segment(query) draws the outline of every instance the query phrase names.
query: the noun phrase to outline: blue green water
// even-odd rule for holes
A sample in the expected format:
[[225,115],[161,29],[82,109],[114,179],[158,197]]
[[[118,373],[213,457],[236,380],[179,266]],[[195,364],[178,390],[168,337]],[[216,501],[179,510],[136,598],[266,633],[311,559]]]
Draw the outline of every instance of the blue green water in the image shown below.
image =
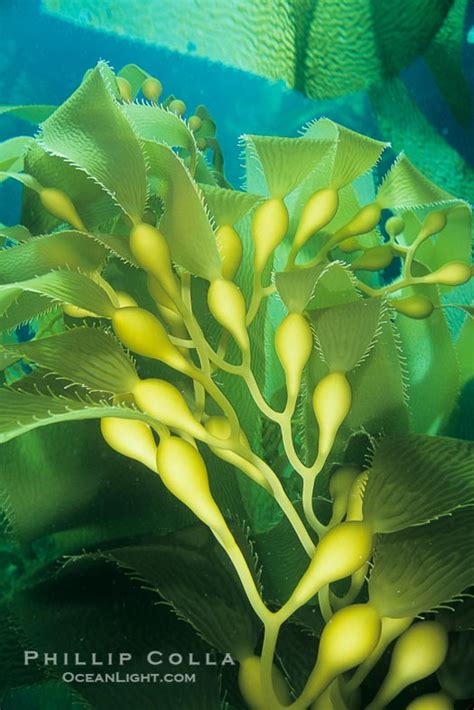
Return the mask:
[[[0,0],[0,104],[61,103],[78,86],[85,71],[101,59],[105,59],[117,70],[127,63],[137,63],[163,82],[165,95],[170,92],[183,99],[191,109],[203,102],[215,117],[218,127],[218,136],[226,158],[226,174],[231,183],[238,187],[241,174],[239,156],[238,138],[242,133],[272,134],[294,136],[305,122],[315,117],[326,116],[356,130],[381,138],[367,96],[364,92],[332,100],[312,100],[286,88],[282,82],[273,82],[191,56],[182,56],[164,49],[74,26],[40,12],[40,0]],[[417,60],[405,70],[403,76],[417,104],[442,137],[459,152],[469,165],[474,166],[474,128],[465,131],[456,123],[423,61]],[[1,209],[0,220],[7,224],[17,222],[20,191],[10,180],[0,188]],[[463,55],[463,63],[474,94],[474,4],[467,13],[465,28],[466,39]],[[33,131],[27,124],[3,117],[0,124],[0,139]],[[462,195],[472,201],[471,195]]]

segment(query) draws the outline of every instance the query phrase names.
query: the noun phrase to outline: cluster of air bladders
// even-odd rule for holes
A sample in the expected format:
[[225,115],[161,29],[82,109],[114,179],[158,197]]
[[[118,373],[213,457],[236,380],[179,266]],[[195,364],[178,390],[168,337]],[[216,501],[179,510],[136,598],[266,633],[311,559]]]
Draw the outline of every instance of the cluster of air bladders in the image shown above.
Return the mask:
[[[305,368],[313,348],[313,333],[304,312],[290,311],[276,329],[275,348],[286,379],[287,403],[282,413],[272,410],[263,398],[252,375],[248,327],[261,302],[272,289],[262,285],[262,275],[275,250],[287,234],[289,219],[284,200],[271,197],[257,206],[252,219],[254,294],[248,311],[242,292],[233,280],[242,259],[242,242],[233,224],[221,224],[215,232],[222,263],[222,274],[209,285],[207,300],[209,312],[241,349],[240,366],[225,361],[225,347],[215,351],[206,340],[192,309],[189,274],[178,275],[172,265],[168,243],[158,228],[137,218],[130,232],[130,249],[137,263],[146,272],[148,288],[160,317],[141,307],[126,293],[114,293],[116,309],[111,318],[115,335],[130,352],[160,361],[193,380],[196,404],[190,407],[180,391],[167,380],[137,377],[131,393],[135,406],[155,423],[150,425],[139,419],[104,418],[100,424],[104,438],[113,449],[142,463],[160,476],[164,485],[208,527],[229,556],[254,611],[264,624],[265,634],[260,657],[253,648],[234,649],[240,665],[239,682],[242,695],[252,710],[277,710],[282,707],[317,710],[344,709],[354,704],[358,687],[390,643],[396,640],[388,673],[368,710],[381,710],[407,686],[437,671],[447,653],[447,635],[440,623],[432,621],[382,617],[370,603],[354,603],[362,586],[373,550],[373,530],[363,518],[362,497],[368,473],[348,466],[335,470],[330,481],[333,514],[328,525],[323,525],[312,510],[314,481],[327,460],[340,427],[351,409],[352,393],[345,371],[331,370],[317,383],[311,398],[319,432],[318,452],[314,463],[308,467],[299,460],[292,441],[291,424]],[[274,496],[293,527],[309,557],[308,567],[285,604],[275,612],[265,605],[247,563],[211,492],[206,465],[195,441],[203,442],[216,456],[231,463]],[[304,512],[319,540],[316,546],[273,470],[252,451],[240,426],[237,414],[211,375],[217,367],[244,378],[260,409],[280,425],[288,459],[303,479]],[[276,643],[281,625],[317,594],[326,623],[320,639],[315,665],[300,696],[293,701],[284,676],[274,662]],[[384,290],[391,292],[412,284],[460,285],[471,278],[471,268],[460,262],[450,262],[428,275],[412,277],[411,266],[416,249],[425,240],[438,233],[446,225],[446,212],[434,211],[427,216],[412,247],[397,247],[396,236],[403,230],[403,218],[394,215],[386,224],[391,241],[383,246],[367,249],[352,265],[352,269],[376,270],[386,267],[394,253],[403,255],[406,267],[399,283]],[[294,261],[304,243],[333,219],[338,207],[338,192],[333,189],[322,189],[313,194],[304,206],[289,255],[287,269],[297,268]],[[345,225],[329,238],[321,252],[325,258],[336,244],[347,250],[355,249],[354,238],[375,228],[381,214],[377,202],[364,207]],[[46,189],[39,192],[43,205],[56,216],[80,229],[84,228],[71,200],[60,190]],[[412,318],[428,318],[434,305],[421,295],[391,301],[396,310]],[[443,710],[453,705],[444,693],[422,696],[409,705],[410,710]],[[331,583],[352,576],[350,591],[343,600],[336,601],[328,588]],[[206,396],[212,398],[222,411],[220,417],[205,414]],[[95,315],[67,305],[66,312],[75,316]],[[196,351],[199,367],[190,356],[190,350]],[[343,674],[357,668],[349,679]],[[385,295],[383,289],[368,295]]]

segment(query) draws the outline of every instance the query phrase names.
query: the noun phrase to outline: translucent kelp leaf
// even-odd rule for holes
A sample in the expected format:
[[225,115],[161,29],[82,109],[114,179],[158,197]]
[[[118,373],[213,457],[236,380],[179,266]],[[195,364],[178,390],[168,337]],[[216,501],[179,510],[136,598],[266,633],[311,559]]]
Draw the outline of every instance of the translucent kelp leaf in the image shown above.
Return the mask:
[[30,279],[36,276],[61,267],[89,272],[95,271],[101,268],[106,258],[107,250],[96,241],[79,232],[70,230],[32,239],[19,245],[0,250],[0,283],[8,283]]
[[313,171],[318,167],[322,160],[333,147],[335,138],[331,137],[326,139],[308,139],[303,141],[299,138],[286,138],[248,135],[243,137],[245,142],[247,155],[246,164],[246,171],[253,169],[253,159],[257,159],[259,168],[263,173],[270,197],[283,198],[291,192]]
[[[33,142],[33,138],[26,136],[18,136],[0,143],[0,171],[7,171],[11,170],[15,172],[19,172],[23,170],[23,156],[28,146]],[[6,177],[0,176],[0,182],[4,181]]]
[[434,434],[443,433],[443,428],[455,406],[460,388],[459,368],[454,346],[443,310],[438,307],[440,303],[437,286],[420,286],[403,291],[405,296],[420,294],[430,299],[435,307],[430,317],[421,320],[417,320],[398,314],[397,324],[409,385],[410,400],[415,404],[423,402],[423,406],[412,406],[411,413],[413,431]]
[[182,161],[168,147],[149,141],[144,141],[145,149],[148,159],[150,174],[157,177],[160,182],[158,189],[164,204],[164,212],[160,222],[160,228],[168,242],[174,262],[193,274],[212,281],[221,275],[221,263],[213,230],[210,220],[203,203],[203,198]]
[[451,515],[422,526],[418,526],[394,533],[380,536],[376,544],[373,567],[369,580],[369,599],[382,616],[398,618],[417,615],[434,609],[458,596],[474,583],[474,508],[457,510]]
[[89,389],[118,394],[131,392],[137,380],[137,375],[133,365],[114,337],[96,328],[78,327],[56,335],[32,341],[3,346],[5,352],[16,352],[26,357],[38,365]]
[[176,114],[159,106],[144,104],[132,104],[124,103],[120,108],[129,121],[135,133],[140,139],[151,140],[173,147],[183,148],[189,156],[190,170],[194,175],[197,156],[197,149],[194,135],[182,118]]
[[262,198],[260,196],[245,192],[208,185],[199,185],[210,212],[218,226],[223,225],[235,225],[248,212],[255,207]]
[[22,292],[27,291],[35,292],[47,297],[54,303],[66,303],[71,304],[109,318],[113,313],[115,308],[105,290],[100,287],[96,282],[81,273],[66,270],[47,273],[37,278],[8,284],[0,285],[0,314],[4,314],[10,306]]
[[281,80],[310,96],[319,98],[350,93],[364,89],[385,76],[393,76],[425,50],[442,25],[452,4],[452,0],[387,0],[375,3],[370,0],[353,0],[342,5],[338,0],[320,0],[317,4],[307,1],[283,0],[273,3],[256,3],[252,0],[244,0],[237,4],[217,3],[212,0],[187,0],[185,14],[179,4],[163,3],[152,8],[131,13],[125,5],[103,0],[89,0],[89,13],[80,12],[81,7],[77,0],[41,0],[46,11],[75,23],[127,36],[183,53],[206,58],[277,80]]
[[[137,410],[113,404],[112,399],[108,398],[102,392],[102,399],[98,396],[94,399],[89,395],[85,398],[70,396],[54,396],[11,389],[4,386],[0,388],[0,444],[35,428],[65,421],[71,421],[87,419],[98,419],[104,417],[116,417],[130,419],[138,419],[151,424],[151,419]],[[53,384],[50,379],[47,384]]]
[[19,326],[29,322],[41,315],[57,310],[62,313],[51,299],[39,293],[31,291],[24,291],[17,296],[15,300],[0,317],[0,332],[11,330]]
[[303,137],[307,139],[329,140],[333,145],[333,149],[330,154],[330,166],[327,172],[328,181],[327,186],[339,189],[352,181],[372,168],[378,161],[382,153],[389,145],[348,129],[324,117],[312,123],[305,130]]
[[[35,142],[30,147],[25,156],[25,172],[32,176],[44,187],[51,187],[63,190],[71,199],[82,221],[88,229],[95,229],[117,215],[119,211],[112,196],[95,181],[90,179],[87,173],[74,167],[66,159],[50,154]],[[60,221],[44,208],[37,193],[31,190],[25,190],[23,198],[22,219],[35,234],[43,234],[56,228]]]
[[32,235],[27,228],[22,225],[16,225],[9,227],[4,226],[0,224],[0,238],[10,241],[14,241],[22,243],[32,238]]
[[4,106],[0,106],[0,115],[7,114],[34,124],[38,124],[47,119],[58,107],[51,105],[30,105],[8,106],[2,105]]
[[312,310],[309,314],[310,319],[316,339],[316,343],[321,356],[330,371],[338,371],[347,372],[353,369],[366,357],[378,334],[380,322],[384,314],[384,305],[382,299],[360,299],[349,303]]
[[70,162],[85,172],[103,187],[132,219],[140,220],[144,212],[146,200],[146,177],[145,162],[138,140],[129,123],[112,97],[101,74],[100,64],[87,75],[81,85],[63,105],[48,119],[42,125],[38,141],[45,150]]
[[405,151],[408,157],[425,176],[436,184],[441,185],[453,195],[474,203],[474,170],[428,121],[401,80],[394,79],[383,83],[371,90],[370,96],[380,131],[390,138],[395,151]]
[[278,293],[289,312],[297,312],[301,313],[307,306],[312,297],[319,279],[326,267],[323,265],[317,265],[313,267],[274,273],[274,282],[277,289]]
[[233,567],[218,546],[210,532],[204,528],[193,528],[162,539],[158,542],[113,549],[104,553],[103,557],[128,571],[150,588],[154,589],[168,601],[179,616],[189,622],[203,638],[221,653],[238,653],[241,648],[253,648],[257,640],[260,626],[243,591]]
[[473,356],[474,348],[474,317],[467,317],[462,328],[458,339],[455,346],[457,356],[460,370],[460,384],[463,385],[474,377],[474,360]]
[[449,193],[433,184],[402,154],[394,164],[386,176],[377,194],[377,201],[383,208],[402,209],[414,208],[418,206],[453,202],[454,198]]
[[472,117],[472,101],[470,88],[463,71],[463,59],[462,54],[465,37],[465,26],[466,14],[469,4],[469,0],[454,0],[445,21],[433,39],[424,55],[435,78],[437,84],[449,105],[456,119],[466,128]]
[[410,435],[402,437],[385,436],[377,445],[364,495],[364,518],[376,532],[387,533],[398,531],[410,526],[426,523],[433,519],[451,512],[457,508],[474,503],[474,444],[456,439],[418,435]]

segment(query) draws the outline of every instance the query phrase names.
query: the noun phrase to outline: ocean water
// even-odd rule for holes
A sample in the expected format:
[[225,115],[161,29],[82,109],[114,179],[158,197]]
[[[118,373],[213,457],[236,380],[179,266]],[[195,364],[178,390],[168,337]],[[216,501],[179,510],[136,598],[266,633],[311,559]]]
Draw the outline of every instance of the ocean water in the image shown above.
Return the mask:
[[[378,126],[366,93],[362,92],[330,100],[312,100],[286,87],[283,82],[274,82],[189,55],[184,56],[159,47],[73,25],[41,12],[40,0],[0,0],[0,104],[61,103],[78,86],[85,71],[102,58],[117,70],[128,63],[137,63],[163,82],[165,97],[169,92],[185,100],[189,108],[204,103],[215,118],[218,128],[218,137],[225,156],[227,177],[234,186],[239,186],[241,178],[239,136],[245,133],[268,135],[295,136],[306,121],[325,115],[348,127],[378,138],[388,139]],[[440,136],[474,169],[474,126],[465,130],[456,122],[424,63],[418,58],[402,74],[411,96]],[[463,55],[464,68],[474,96],[474,4],[471,3],[466,16]],[[0,218],[4,223],[13,223],[18,213],[20,189],[9,181],[0,188],[0,199],[3,205]],[[34,130],[27,124],[3,116],[0,123],[0,138],[30,133]],[[474,193],[460,195],[473,202]],[[187,0],[174,0],[185,7]],[[236,0],[224,0],[232,5]],[[134,2],[129,2],[131,14]]]

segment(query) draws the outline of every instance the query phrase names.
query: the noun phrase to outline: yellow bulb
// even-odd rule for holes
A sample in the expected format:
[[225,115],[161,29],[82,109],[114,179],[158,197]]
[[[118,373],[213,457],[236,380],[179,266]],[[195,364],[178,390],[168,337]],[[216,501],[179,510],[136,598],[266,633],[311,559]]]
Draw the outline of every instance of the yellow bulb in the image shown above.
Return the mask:
[[131,103],[133,100],[132,90],[130,82],[124,77],[118,76],[116,79],[120,95],[122,99],[127,102]]
[[355,237],[352,237],[345,239],[339,243],[339,249],[345,253],[352,253],[356,251],[360,251],[364,249],[360,244],[359,240]]
[[167,309],[172,310],[178,314],[178,311],[176,305],[161,285],[159,280],[149,273],[147,276],[147,289],[157,305],[166,307]]
[[153,417],[166,426],[180,430],[187,433],[196,438],[201,438],[205,435],[205,431],[201,424],[196,420],[179,390],[167,381],[152,378],[138,381],[133,390],[133,394],[137,405],[142,411]]
[[392,300],[388,303],[399,313],[413,319],[424,319],[430,316],[434,309],[434,305],[430,299],[422,295],[415,295],[402,299]]
[[439,622],[429,621],[423,621],[413,625],[399,637],[393,649],[389,670],[377,694],[367,710],[382,710],[407,686],[428,676],[437,671],[445,659],[448,647],[448,636],[446,630]]
[[95,318],[100,317],[99,315],[94,313],[90,311],[74,305],[72,304],[63,304],[63,310],[65,314],[75,318],[82,318],[91,317]]
[[348,497],[346,519],[349,521],[363,521],[363,497],[366,485],[369,475],[369,471],[363,471],[357,476],[352,485]]
[[158,447],[156,457],[156,464],[158,472],[165,485],[172,494],[193,511],[197,517],[214,530],[226,530],[226,525],[222,515],[210,491],[207,469],[204,460],[196,448],[190,443],[176,436],[162,438]]
[[320,640],[317,660],[314,669],[309,677],[307,687],[308,694],[314,699],[323,692],[333,680],[343,673],[359,665],[369,657],[376,647],[380,637],[381,629],[381,620],[376,610],[369,604],[357,604],[338,610],[324,628]]
[[159,282],[168,295],[172,298],[179,294],[177,283],[172,269],[171,256],[168,244],[162,233],[155,227],[149,224],[143,222],[136,225],[132,230],[130,234],[130,247],[133,255],[140,267],[144,269],[147,273],[153,275]]
[[249,347],[249,340],[246,325],[246,308],[243,295],[237,285],[230,281],[223,279],[217,279],[211,283],[207,296],[209,309],[214,318],[232,335],[242,351],[247,351]]
[[157,102],[162,92],[163,88],[161,82],[157,79],[153,77],[147,77],[143,82],[141,86],[141,90],[143,94],[146,99],[153,102]]
[[292,251],[296,253],[313,235],[327,225],[335,217],[338,207],[339,201],[337,189],[329,188],[324,188],[314,193],[307,201],[303,208],[301,216],[293,242]]
[[394,256],[392,248],[389,243],[379,246],[373,247],[365,251],[351,263],[351,267],[355,270],[361,270],[376,271],[387,268],[392,261]]
[[370,526],[362,522],[354,522],[343,522],[330,529],[320,541],[312,559],[306,571],[295,588],[288,603],[289,607],[298,608],[308,601],[325,585],[351,575],[363,566],[370,558],[372,552],[373,536]]
[[278,357],[285,373],[288,398],[293,399],[297,397],[300,387],[303,370],[309,360],[313,347],[313,335],[307,319],[301,313],[290,313],[280,322],[275,335],[275,345]]
[[82,231],[87,231],[72,201],[64,191],[54,188],[43,188],[39,194],[40,200],[44,208],[55,217],[60,220],[68,223],[76,229]]
[[200,117],[196,115],[193,115],[189,117],[188,121],[188,125],[191,131],[194,132],[199,131],[202,126],[202,121]]
[[118,300],[118,304],[119,308],[130,307],[135,307],[138,305],[136,301],[132,296],[125,292],[121,291],[117,291],[115,294]]
[[351,387],[344,373],[340,372],[331,372],[318,383],[313,394],[313,408],[319,428],[319,445],[318,458],[324,459],[330,452],[339,428],[350,411],[352,400],[352,394]]
[[168,109],[172,112],[180,116],[184,115],[186,111],[186,105],[183,100],[177,99],[173,99],[168,105]]
[[376,203],[370,203],[362,208],[352,219],[335,234],[334,239],[335,242],[340,242],[347,238],[365,234],[373,230],[379,222],[381,213],[381,207]]
[[199,137],[196,141],[196,145],[199,150],[202,151],[206,150],[208,146],[207,140],[203,137]]
[[146,310],[138,307],[124,307],[116,310],[112,317],[112,324],[115,333],[121,342],[134,353],[162,361],[171,367],[187,374],[191,374],[190,364],[171,341],[163,325],[153,314]]
[[387,220],[385,224],[385,228],[388,234],[392,239],[401,234],[405,228],[405,224],[403,219],[400,216],[396,215],[391,217]]
[[[257,656],[253,655],[245,658],[240,661],[240,665],[238,679],[240,691],[250,710],[269,710],[268,700],[263,691],[261,681],[261,659]],[[272,681],[275,694],[280,704],[285,706],[291,704],[291,698],[287,682],[284,676],[274,664],[272,670]]]
[[454,706],[452,700],[445,693],[434,693],[421,696],[412,701],[407,707],[406,710],[454,710]]
[[[241,455],[237,454],[232,448],[222,448],[208,444],[211,451],[222,460],[225,461],[238,468],[249,477],[269,492],[271,492],[271,488],[269,484],[258,468],[244,459]],[[212,436],[225,442],[230,439],[231,431],[230,421],[226,417],[220,416],[210,416],[205,423],[205,430]],[[248,440],[241,429],[239,435],[240,442],[245,448],[249,448]]]
[[437,270],[429,274],[418,279],[421,283],[438,284],[452,286],[462,285],[464,283],[470,280],[472,274],[470,266],[463,262],[457,261],[453,261],[444,265]]
[[256,273],[262,273],[271,255],[284,238],[287,232],[289,224],[289,217],[287,208],[283,200],[276,198],[270,198],[258,206],[255,211],[252,222],[252,236],[254,247],[254,269]]
[[110,447],[121,454],[142,463],[153,471],[157,472],[156,463],[156,455],[157,447],[150,427],[142,421],[132,419],[112,418],[108,417],[101,419],[101,431],[105,440]]
[[243,249],[241,239],[232,225],[221,225],[216,232],[216,239],[222,263],[222,275],[224,279],[232,281],[239,268],[242,259]]
[[332,522],[340,522],[346,514],[350,491],[354,481],[360,473],[360,469],[355,466],[348,465],[338,468],[331,476],[329,486],[329,490],[332,500]]
[[446,226],[447,222],[447,214],[444,212],[440,212],[436,211],[428,214],[425,219],[419,234],[418,239],[422,240],[427,238],[439,232]]

